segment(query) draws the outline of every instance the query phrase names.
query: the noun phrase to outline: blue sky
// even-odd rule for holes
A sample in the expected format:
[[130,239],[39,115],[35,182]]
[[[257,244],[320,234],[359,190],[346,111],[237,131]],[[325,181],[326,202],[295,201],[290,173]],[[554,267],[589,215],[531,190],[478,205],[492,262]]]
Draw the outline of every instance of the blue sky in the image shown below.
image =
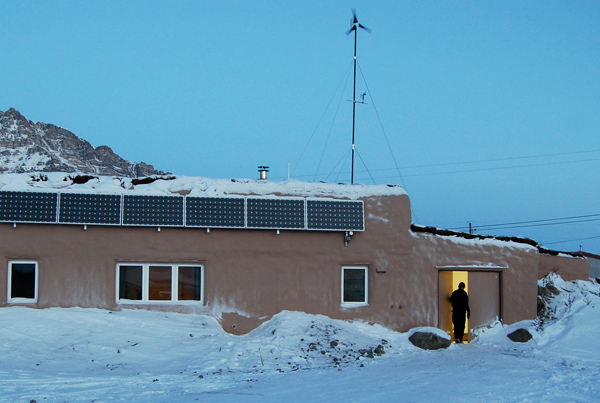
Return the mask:
[[[364,105],[357,105],[355,182],[401,184],[411,196],[414,223],[449,228],[472,226],[479,232],[530,237],[553,249],[600,251],[600,141],[600,1],[429,1],[425,2],[391,1],[212,1],[24,1],[0,3],[0,39],[2,46],[0,109],[16,108],[29,119],[63,126],[96,146],[107,145],[124,158],[181,175],[229,178],[258,178],[257,165],[271,166],[270,179],[285,180],[289,172],[294,179],[350,182],[351,119],[353,35],[346,36],[354,7],[361,22],[373,30],[359,32],[357,94],[367,93]],[[502,228],[487,225],[523,222]]]

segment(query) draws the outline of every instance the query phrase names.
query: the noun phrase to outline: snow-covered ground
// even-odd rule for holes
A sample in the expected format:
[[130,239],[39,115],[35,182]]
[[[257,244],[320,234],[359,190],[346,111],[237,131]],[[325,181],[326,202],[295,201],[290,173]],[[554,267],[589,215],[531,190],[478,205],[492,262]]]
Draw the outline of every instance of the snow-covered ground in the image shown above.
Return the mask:
[[[446,401],[512,401],[588,402],[600,399],[600,285],[590,282],[565,282],[555,276],[549,280],[562,292],[549,301],[549,318],[506,326],[499,323],[481,332],[471,344],[452,345],[446,350],[426,351],[414,347],[408,339],[412,332],[398,333],[379,326],[333,320],[326,317],[295,312],[283,312],[248,335],[236,336],[225,333],[214,319],[206,316],[127,310],[116,312],[93,309],[37,309],[14,307],[0,308],[0,402],[94,402],[291,401]],[[533,333],[533,339],[526,343],[514,343],[505,336],[521,326]]]

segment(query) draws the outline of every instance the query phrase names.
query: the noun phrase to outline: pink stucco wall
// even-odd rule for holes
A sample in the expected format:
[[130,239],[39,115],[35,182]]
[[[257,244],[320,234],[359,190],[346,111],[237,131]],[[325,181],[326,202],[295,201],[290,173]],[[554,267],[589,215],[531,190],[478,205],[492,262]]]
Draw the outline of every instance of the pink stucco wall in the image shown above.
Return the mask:
[[[79,306],[109,309],[135,308],[207,314],[218,318],[226,331],[245,333],[282,310],[301,311],[349,320],[357,319],[384,325],[403,332],[415,326],[438,326],[438,271],[444,268],[455,267],[461,270],[498,271],[502,273],[501,294],[503,318],[506,324],[535,317],[539,254],[534,247],[506,242],[473,241],[411,232],[410,200],[407,195],[365,197],[365,231],[355,233],[348,246],[344,246],[343,232],[251,230],[171,228],[94,226],[68,225],[0,224],[0,258],[5,268],[10,259],[36,260],[39,264],[39,300],[33,306],[38,308]],[[123,262],[170,263],[202,263],[205,268],[205,304],[147,304],[123,305],[116,302],[116,265]],[[341,268],[346,265],[365,265],[369,272],[368,306],[348,308],[341,305]],[[7,269],[0,271],[0,306],[7,306]],[[548,266],[552,260],[543,257],[544,267]],[[560,265],[570,266],[572,261],[561,261]]]
[[538,278],[542,278],[551,272],[553,272],[561,276],[565,281],[578,280],[589,280],[589,261],[583,258],[564,256],[559,255],[555,256],[547,254],[540,254],[540,260]]

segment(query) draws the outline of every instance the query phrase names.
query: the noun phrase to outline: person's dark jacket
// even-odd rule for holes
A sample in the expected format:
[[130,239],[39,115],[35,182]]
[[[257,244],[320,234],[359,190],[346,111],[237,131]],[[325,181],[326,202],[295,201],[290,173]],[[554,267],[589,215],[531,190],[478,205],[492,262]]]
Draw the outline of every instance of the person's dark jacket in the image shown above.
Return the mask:
[[467,293],[461,287],[453,292],[450,298],[451,303],[453,311],[453,315],[462,316],[464,317],[465,313],[467,313],[467,316],[470,316],[469,301]]

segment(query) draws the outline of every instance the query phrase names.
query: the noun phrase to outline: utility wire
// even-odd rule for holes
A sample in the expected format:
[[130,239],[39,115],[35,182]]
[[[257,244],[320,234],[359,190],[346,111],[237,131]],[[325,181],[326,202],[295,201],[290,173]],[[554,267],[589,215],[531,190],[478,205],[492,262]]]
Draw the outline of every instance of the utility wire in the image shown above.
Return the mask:
[[[575,163],[585,162],[600,161],[600,158],[593,158],[595,159],[590,159],[570,161],[553,162],[532,164],[500,167],[483,168],[462,170],[450,171],[435,172],[429,173],[415,174],[403,175],[406,177],[429,176],[462,173],[479,172],[499,170],[521,168],[525,168],[542,166],[555,165],[561,165]],[[381,179],[386,179],[382,177]]]
[[373,184],[376,184],[376,182],[370,172],[367,168],[365,163],[362,157],[358,151],[358,150],[355,146],[355,150],[358,156],[362,163],[365,167],[365,168],[369,174],[370,177],[373,182]]
[[[462,165],[496,162],[524,159],[543,158],[577,154],[594,153],[600,152],[600,148],[595,150],[575,151],[569,152],[546,154],[534,155],[526,156],[508,157],[495,159],[477,160],[431,164],[411,166],[405,166],[399,168],[403,169],[411,169],[424,168],[445,166]],[[377,169],[376,171],[387,171],[396,169],[394,168],[385,168],[381,169]],[[585,161],[591,161],[589,160],[582,160]]]
[[320,118],[303,150],[294,167],[291,174],[292,176],[294,173],[296,168],[304,155],[314,136],[323,119],[326,114],[342,83],[347,82],[346,78],[352,66],[352,62],[347,69],[346,72],[339,83],[330,100],[328,104]]
[[[555,162],[521,165],[501,167],[484,168],[472,169],[449,171],[433,172],[429,173],[413,174],[406,174],[402,176],[406,177],[415,177],[430,176],[463,173],[481,172],[501,170],[533,167],[555,165],[560,165],[587,162],[600,161],[600,158],[593,159],[569,161]],[[380,176],[376,178],[381,180],[385,179],[394,179],[398,176]]]
[[[559,222],[547,223],[533,224],[517,225],[513,226],[491,227],[482,229],[486,231],[502,229],[510,229],[521,228],[538,227],[543,226],[560,225],[578,223],[596,221],[600,221],[600,217],[595,219],[577,220],[571,221]],[[477,228],[478,231],[483,228]]]
[[[313,180],[315,180],[320,168],[327,146],[330,137],[334,126],[337,115],[339,111],[343,96],[348,80],[346,77],[346,83],[341,91],[336,110],[324,145]],[[350,69],[347,69],[347,77],[349,77],[349,73]],[[338,87],[339,90],[339,84]]]
[[345,164],[350,154],[350,152],[344,151],[344,152],[341,157],[333,168],[330,172],[325,178],[326,182],[328,180],[331,175],[333,175],[334,171],[336,170],[339,165],[340,167],[340,172],[339,170],[338,175],[336,178],[336,182],[338,181],[339,177],[339,175],[341,175],[343,167]]
[[[476,230],[481,230],[485,231],[501,229],[509,229],[531,227],[554,225],[558,225],[596,221],[600,221],[600,214],[592,214],[590,215],[584,215],[550,219],[534,220],[515,222],[504,223],[483,225],[477,226]],[[456,227],[454,228],[448,228],[454,230],[465,230],[470,227]],[[591,218],[596,217],[598,218]]]
[[593,237],[588,237],[575,239],[562,241],[558,241],[545,243],[541,243],[542,246],[554,244],[558,244],[563,243],[572,242],[584,240],[595,239],[600,238],[600,236],[591,236]]
[[[499,167],[482,168],[448,171],[444,171],[436,172],[404,175],[400,177],[412,177],[427,176],[451,174],[477,172],[499,170],[523,168],[552,165],[558,165],[587,162],[600,161],[600,158],[590,158],[592,159],[574,160],[520,165]],[[516,157],[465,162],[454,162],[438,164],[399,167],[403,170],[430,167],[445,166],[476,163],[495,162],[497,161],[547,157],[553,156],[579,154],[583,153],[600,152],[600,150],[594,150],[592,151],[582,151],[551,154],[523,157]],[[396,168],[384,168],[380,169],[370,170],[373,172],[378,172],[394,170]],[[398,176],[379,176],[375,179],[393,179],[398,178]],[[300,175],[297,177],[312,177],[314,174],[306,174],[304,175]],[[357,171],[357,173],[363,173],[366,171]]]
[[[534,220],[515,222],[495,224],[491,224],[479,226],[479,229],[484,228],[490,227],[494,227],[510,225],[516,225],[534,223],[538,223],[554,221],[560,221],[576,219],[594,217],[600,217],[600,214],[591,214],[591,215],[569,216],[571,217],[556,218],[550,219]],[[464,227],[458,227],[461,228],[466,228]]]
[[[360,73],[362,77],[370,99],[381,129],[383,134],[389,150],[395,166],[395,169],[397,173],[403,188],[406,188],[404,184],[403,178],[401,173],[390,143],[386,132],[382,122],[375,104],[375,101],[373,97],[369,87],[364,76],[360,63],[358,63]],[[371,176],[369,171],[369,175]]]
[[335,181],[338,182],[339,182],[339,178],[342,174],[343,173],[342,168],[345,166],[348,159],[351,155],[351,152],[349,151],[345,153],[345,157],[343,161],[340,165],[340,169],[338,172],[338,174]]
[[[600,214],[590,214],[588,215],[583,215],[549,219],[535,220],[485,225],[478,226],[474,229],[478,231],[488,232],[492,230],[498,230],[535,227],[555,225],[561,225],[587,222],[600,221]],[[539,244],[543,246],[593,239],[600,238],[600,236],[594,236],[590,237],[580,238],[568,240],[543,243]],[[465,231],[469,229],[469,227],[463,227],[449,228],[454,230]]]

